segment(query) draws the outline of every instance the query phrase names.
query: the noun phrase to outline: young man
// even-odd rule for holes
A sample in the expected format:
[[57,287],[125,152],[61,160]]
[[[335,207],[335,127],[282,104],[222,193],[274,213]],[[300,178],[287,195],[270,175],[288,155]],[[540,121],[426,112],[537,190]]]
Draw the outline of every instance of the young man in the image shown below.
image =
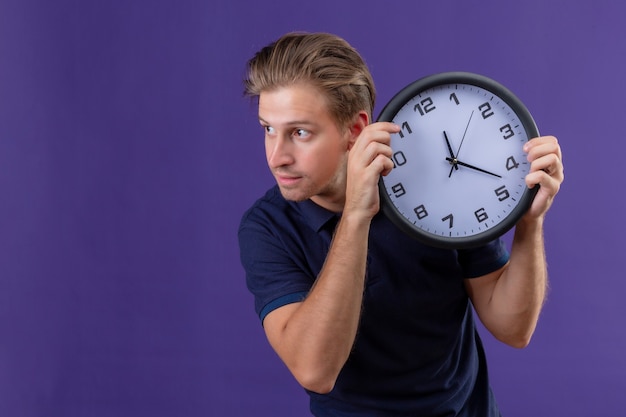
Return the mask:
[[524,145],[532,168],[526,179],[528,186],[541,185],[530,211],[517,224],[510,256],[500,240],[474,250],[459,251],[430,248],[410,239],[379,213],[378,179],[392,170],[390,136],[400,130],[393,123],[371,123],[376,91],[370,74],[359,54],[343,40],[330,34],[289,34],[259,51],[249,63],[245,93],[258,99],[260,125],[264,128],[267,163],[278,183],[243,216],[239,232],[241,256],[248,283],[269,342],[311,398],[311,411],[318,416],[499,416],[499,412],[489,386],[485,356],[474,323],[471,304],[488,330],[498,339],[514,347],[525,347],[533,334],[546,293],[547,277],[542,234],[544,218],[564,178],[560,147],[554,137],[535,138]]

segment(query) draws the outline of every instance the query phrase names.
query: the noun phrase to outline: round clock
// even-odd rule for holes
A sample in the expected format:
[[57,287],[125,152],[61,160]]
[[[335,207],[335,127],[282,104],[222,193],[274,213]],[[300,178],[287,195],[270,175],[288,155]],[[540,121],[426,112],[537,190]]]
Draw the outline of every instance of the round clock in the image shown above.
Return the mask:
[[530,168],[523,146],[526,141],[539,135],[535,122],[524,104],[509,90],[494,80],[477,74],[462,72],[445,72],[420,79],[402,89],[385,107],[377,120],[395,123],[401,127],[400,132],[391,136],[393,170],[379,181],[382,210],[392,222],[412,236],[431,246],[459,249],[479,246],[499,237],[511,229],[529,207],[537,190],[528,188],[524,180]]

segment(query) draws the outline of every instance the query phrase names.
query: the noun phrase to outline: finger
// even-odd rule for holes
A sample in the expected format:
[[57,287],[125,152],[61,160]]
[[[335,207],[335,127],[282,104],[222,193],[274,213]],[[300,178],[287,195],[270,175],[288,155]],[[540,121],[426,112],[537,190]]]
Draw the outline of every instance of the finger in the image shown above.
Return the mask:
[[543,171],[547,173],[547,174],[556,178],[562,178],[563,167],[562,162],[558,156],[554,153],[550,153],[532,161],[531,163],[530,172],[539,171]]
[[378,172],[379,172],[380,175],[385,176],[387,175],[393,170],[394,166],[393,161],[388,157],[381,155],[379,155],[373,163],[378,163],[381,168]]
[[370,125],[370,126],[375,129],[379,129],[391,133],[396,133],[400,131],[401,127],[398,125],[394,123],[390,122],[377,122]]
[[359,136],[350,150],[352,152],[363,152],[372,143],[381,143],[388,146],[391,140],[390,133],[382,130],[364,130]]
[[363,153],[363,161],[364,165],[369,165],[380,156],[381,156],[390,161],[391,161],[392,152],[391,148],[387,145],[379,142],[371,142],[367,147]]
[[[554,199],[560,188],[560,182],[549,176],[540,170],[539,172],[531,174],[527,177],[527,181],[539,183],[539,189],[533,201],[529,214],[536,216],[540,216],[546,213],[549,209]],[[537,177],[537,179],[532,179],[533,175]]]
[[531,172],[526,176],[525,180],[528,187],[532,188],[538,185],[540,186],[540,192],[546,195],[550,198],[553,198],[559,191],[564,178],[562,164],[561,166],[560,160],[555,164],[549,164],[544,168],[539,167],[540,169],[531,170]]
[[528,155],[529,161],[532,161],[543,156],[548,154],[553,153],[560,159],[562,159],[561,149],[559,145],[558,141],[555,137],[551,136],[545,136],[543,137],[534,138],[524,144],[524,150]]
[[548,143],[558,143],[558,141],[556,137],[552,136],[541,136],[539,137],[531,138],[523,147],[531,149],[530,148],[541,144]]
[[560,181],[558,179],[554,178],[544,171],[542,170],[538,170],[530,173],[526,175],[525,180],[526,183],[529,188],[532,188],[538,185],[543,188],[557,191],[560,185]]

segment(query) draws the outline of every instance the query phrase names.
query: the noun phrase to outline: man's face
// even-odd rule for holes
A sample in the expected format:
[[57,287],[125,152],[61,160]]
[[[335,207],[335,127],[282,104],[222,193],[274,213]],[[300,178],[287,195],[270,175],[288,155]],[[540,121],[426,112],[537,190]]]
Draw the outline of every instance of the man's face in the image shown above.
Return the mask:
[[310,198],[319,205],[336,212],[341,211],[344,203],[347,154],[349,146],[350,131],[341,132],[330,114],[324,96],[315,88],[306,83],[262,92],[259,98],[259,120],[265,131],[265,145],[267,162],[284,197],[289,200],[302,201]]

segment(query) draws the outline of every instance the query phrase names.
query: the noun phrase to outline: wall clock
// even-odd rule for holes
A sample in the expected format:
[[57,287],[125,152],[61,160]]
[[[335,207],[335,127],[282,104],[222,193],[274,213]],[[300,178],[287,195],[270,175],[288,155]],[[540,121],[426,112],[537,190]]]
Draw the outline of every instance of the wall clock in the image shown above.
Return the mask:
[[530,165],[522,148],[525,142],[539,135],[535,122],[524,104],[510,91],[498,82],[481,75],[465,72],[445,72],[419,79],[402,89],[383,109],[378,120],[393,122],[401,127],[400,132],[392,135],[391,144],[394,169],[379,181],[382,210],[393,223],[412,236],[431,246],[459,249],[479,246],[499,237],[511,229],[530,206],[538,187],[528,189],[524,177],[529,173]]

